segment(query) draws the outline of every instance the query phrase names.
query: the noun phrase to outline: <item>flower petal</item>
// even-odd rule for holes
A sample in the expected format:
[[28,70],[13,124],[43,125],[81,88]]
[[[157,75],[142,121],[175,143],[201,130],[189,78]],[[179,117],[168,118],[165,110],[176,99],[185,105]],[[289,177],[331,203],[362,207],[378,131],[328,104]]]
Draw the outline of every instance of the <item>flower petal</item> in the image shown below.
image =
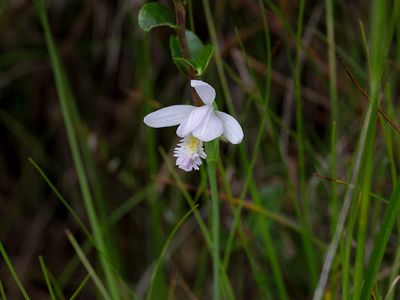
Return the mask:
[[160,109],[145,116],[144,123],[148,126],[155,128],[174,126],[179,124],[197,107],[189,105],[174,105]]
[[200,80],[191,80],[191,86],[194,88],[201,99],[205,104],[210,105],[212,104],[215,98],[216,94],[215,90],[212,86],[207,83]]
[[233,144],[238,144],[242,141],[244,134],[242,129],[240,125],[237,120],[230,115],[226,113],[217,111],[216,114],[218,118],[222,121],[224,129],[223,135],[227,140]]
[[221,120],[216,116],[214,111],[213,109],[208,112],[208,113],[199,125],[193,130],[192,134],[197,138],[202,141],[207,142],[215,139],[222,135],[224,130],[223,124]]
[[179,137],[185,137],[190,133],[199,125],[209,112],[213,110],[213,108],[205,105],[200,107],[195,107],[191,113],[182,121],[176,132]]

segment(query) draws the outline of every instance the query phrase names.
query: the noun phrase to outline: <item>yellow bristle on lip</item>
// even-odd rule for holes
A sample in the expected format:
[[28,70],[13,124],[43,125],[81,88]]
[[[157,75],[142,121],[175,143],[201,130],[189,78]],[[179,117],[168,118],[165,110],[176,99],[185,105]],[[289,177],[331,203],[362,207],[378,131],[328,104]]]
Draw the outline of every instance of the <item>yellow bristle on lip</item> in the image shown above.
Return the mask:
[[192,136],[192,138],[191,136],[187,142],[187,147],[188,151],[192,153],[198,149],[200,142],[201,141],[197,139],[197,138]]

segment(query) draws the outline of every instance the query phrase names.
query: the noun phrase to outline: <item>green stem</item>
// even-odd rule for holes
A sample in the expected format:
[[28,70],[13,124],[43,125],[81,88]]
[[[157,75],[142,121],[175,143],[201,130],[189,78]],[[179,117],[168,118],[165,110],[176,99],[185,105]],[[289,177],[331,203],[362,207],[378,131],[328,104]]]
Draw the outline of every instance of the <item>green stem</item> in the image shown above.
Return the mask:
[[2,255],[5,262],[9,270],[19,289],[22,295],[25,300],[30,300],[30,298],[22,283],[17,274],[9,257],[1,241],[0,242],[0,254]]
[[217,140],[211,142],[206,145],[207,151],[207,166],[210,188],[211,192],[212,210],[212,248],[213,268],[214,298],[216,300],[220,300],[220,278],[219,274],[220,266],[220,260],[219,229],[220,231],[219,224],[220,223],[219,216],[219,200],[217,183],[216,172],[216,166],[218,154],[218,148],[219,144]]
[[[326,14],[327,37],[328,51],[329,75],[329,93],[331,101],[331,120],[333,124],[331,134],[331,177],[336,179],[336,153],[335,149],[336,141],[336,123],[338,119],[338,104],[336,72],[335,46],[334,23],[334,19],[333,0],[325,0]],[[339,209],[336,185],[335,183],[332,183],[332,212],[333,216],[331,224],[331,229],[332,235],[337,225]]]
[[316,262],[314,253],[311,242],[311,235],[312,235],[307,194],[305,166],[305,151],[303,129],[302,101],[301,96],[301,57],[302,49],[301,45],[302,41],[302,32],[305,2],[305,0],[300,1],[300,9],[297,24],[297,30],[296,34],[297,48],[296,59],[293,72],[294,77],[295,99],[296,112],[295,110],[297,138],[296,141],[298,149],[299,177],[299,195],[303,205],[303,215],[302,222],[304,230],[303,233],[303,240],[306,259],[309,270],[309,274],[312,288],[316,286],[317,280]]

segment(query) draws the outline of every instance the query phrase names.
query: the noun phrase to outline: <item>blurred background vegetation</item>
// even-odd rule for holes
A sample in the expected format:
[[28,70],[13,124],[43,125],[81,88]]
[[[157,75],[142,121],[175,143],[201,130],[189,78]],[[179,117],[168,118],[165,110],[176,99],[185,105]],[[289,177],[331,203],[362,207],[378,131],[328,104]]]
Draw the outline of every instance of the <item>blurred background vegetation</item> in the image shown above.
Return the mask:
[[[353,200],[327,284],[326,299],[358,298],[368,263],[374,248],[374,239],[386,217],[386,203],[397,180],[399,135],[383,117],[376,120],[376,98],[389,118],[396,122],[400,36],[399,1],[292,1],[220,0],[209,2],[219,47],[212,39],[203,1],[187,1],[186,26],[221,54],[222,71],[227,78],[228,94],[221,84],[221,74],[214,58],[202,78],[216,88],[218,109],[233,112],[244,128],[245,138],[240,147],[221,143],[218,177],[221,205],[221,252],[234,296],[238,299],[310,299],[317,285],[325,256],[340,218],[340,210],[347,196]],[[210,207],[206,171],[184,173],[174,167],[173,149],[177,141],[174,128],[156,130],[144,127],[143,118],[146,113],[165,106],[191,102],[192,93],[187,76],[179,72],[170,56],[169,39],[174,30],[165,27],[143,32],[138,25],[138,12],[144,0],[96,1],[55,0],[45,2],[50,27],[64,70],[80,153],[99,221],[104,230],[106,244],[122,299],[143,299],[153,281],[151,274],[170,233],[189,208],[187,199],[199,202],[198,210],[207,225]],[[89,239],[77,220],[90,227],[64,121],[43,28],[33,2],[28,0],[2,0],[0,6],[0,239],[23,285],[32,299],[49,299],[49,290],[38,257],[42,256],[58,298],[69,298],[81,284],[78,299],[103,299],[67,237],[66,229],[73,235],[102,279],[103,273]],[[190,215],[170,241],[156,279],[152,299],[212,299],[212,262],[204,238],[194,215]],[[392,237],[384,247],[385,255],[374,285],[374,294],[382,300],[398,275],[400,251],[397,235],[400,225],[397,221]],[[0,260],[0,281],[8,300],[23,297],[8,266]],[[346,61],[353,75],[372,98],[369,103],[346,73],[338,54]],[[239,220],[231,248],[224,257],[234,220]],[[358,158],[361,164],[355,180],[351,179]],[[167,6],[174,13],[174,1],[159,1]],[[366,140],[362,140],[361,130],[366,130]],[[70,208],[59,200],[64,197]]]

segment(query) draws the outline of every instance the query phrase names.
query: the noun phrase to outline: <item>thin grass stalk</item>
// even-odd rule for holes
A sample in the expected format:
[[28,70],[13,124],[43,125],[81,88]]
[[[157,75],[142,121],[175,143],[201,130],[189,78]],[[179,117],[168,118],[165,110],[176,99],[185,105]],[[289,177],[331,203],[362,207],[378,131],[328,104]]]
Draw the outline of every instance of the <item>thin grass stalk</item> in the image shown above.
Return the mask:
[[[195,207],[195,203],[190,195],[186,189],[184,184],[181,178],[177,173],[168,156],[164,150],[160,149],[162,156],[168,167],[168,168],[182,193],[185,199],[192,210],[201,231],[206,244],[207,248],[212,256],[213,248],[212,233],[210,234],[206,225],[201,216],[199,211]],[[221,281],[223,282],[224,291],[228,291],[232,290],[230,282],[228,276],[222,268],[220,270],[222,273]],[[202,195],[198,192],[198,196]]]
[[56,299],[60,300],[64,300],[66,299],[63,293],[59,284],[56,280],[52,273],[47,269],[47,273],[49,277],[50,282],[52,285],[55,295]]
[[[331,189],[332,189],[331,194],[332,219],[331,222],[331,234],[333,235],[335,229],[337,225],[339,213],[339,207],[337,191],[337,184],[333,181],[332,180]],[[336,150],[337,128],[337,124],[335,120],[334,119],[332,123],[331,138],[331,177],[333,178],[337,178],[336,161]]]
[[[269,118],[269,113],[264,113],[262,117],[257,135],[254,149],[255,149],[250,162],[249,167],[246,171],[247,176],[246,176],[242,190],[239,198],[244,199],[247,193],[250,184],[250,180],[253,180],[252,175],[253,170],[257,159],[263,136],[264,132],[265,124]],[[265,17],[265,8],[263,2],[260,0],[259,3],[261,9],[265,34],[266,46],[266,51],[267,61],[266,59],[267,70],[265,78],[266,84],[265,97],[263,98],[264,102],[265,111],[269,112],[268,111],[270,86],[271,80],[270,81],[271,65],[271,49],[268,25],[267,21]],[[234,238],[240,218],[241,211],[243,206],[239,205],[234,211],[234,218],[232,224],[231,229],[228,236],[228,240],[225,249],[225,253],[223,261],[223,265],[226,270],[228,268],[229,260]],[[238,41],[242,49],[243,54],[246,54],[241,40]],[[240,37],[238,35],[238,40]]]
[[[387,21],[388,6],[383,2],[372,4],[371,11],[375,12],[371,16],[372,21],[371,30],[371,36],[370,67],[370,94],[371,101],[370,105],[375,111],[378,106],[378,97],[379,89],[386,63],[386,59],[391,39],[391,30]],[[364,261],[365,251],[365,245],[367,232],[369,201],[369,193],[371,189],[373,170],[373,164],[372,166],[376,126],[377,112],[371,115],[371,121],[368,126],[367,141],[364,153],[365,157],[363,167],[363,178],[362,189],[363,201],[361,201],[359,227],[359,235],[357,240],[356,257],[354,285],[354,299],[360,299],[361,289],[361,285],[365,275]],[[380,33],[387,32],[387,36]]]
[[398,182],[395,187],[391,199],[389,206],[386,209],[380,231],[375,241],[373,250],[370,261],[366,270],[363,284],[360,293],[361,295],[359,299],[370,299],[370,298],[376,277],[389,239],[391,234],[394,223],[400,212],[400,182]]
[[49,275],[42,256],[39,256],[39,260],[42,271],[44,275],[46,284],[48,288],[50,297],[53,300],[57,299],[56,298],[52,285],[50,281]]
[[104,299],[109,300],[115,300],[109,294],[98,275],[89,261],[85,254],[82,250],[75,238],[67,229],[66,231],[66,235],[77,254],[82,263],[88,272],[98,290]]
[[215,60],[218,74],[221,84],[224,96],[227,107],[230,114],[234,115],[234,108],[233,103],[225,73],[223,69],[223,63],[218,43],[217,32],[216,34],[216,29],[210,7],[209,0],[202,0],[205,15],[206,19],[207,25],[214,49]]
[[213,271],[213,299],[217,300],[221,299],[220,276],[220,231],[219,208],[219,199],[217,182],[216,171],[216,166],[218,158],[218,150],[219,144],[218,140],[216,140],[206,144],[207,162],[207,168],[210,187],[211,192],[212,212],[211,233],[212,231],[212,249]]
[[[266,254],[271,264],[273,276],[276,283],[280,299],[288,299],[288,297],[283,280],[283,276],[280,267],[273,240],[270,234],[268,222],[263,216],[258,216],[258,223],[260,227],[260,230],[263,236]],[[261,206],[261,202],[257,188],[254,183],[254,179],[252,173],[257,157],[257,153],[261,143],[264,131],[264,126],[268,117],[264,115],[261,122],[259,132],[258,130],[255,146],[255,154],[254,152],[250,164],[243,158],[247,155],[242,151],[240,152],[247,175],[241,196],[244,196],[249,188],[253,199],[258,206]],[[229,254],[231,250],[235,229],[238,228],[240,234],[244,237],[243,230],[239,224],[242,205],[240,205],[234,212],[234,221],[228,238],[227,249],[224,259],[224,268],[227,269],[229,261]],[[257,264],[253,263],[251,257],[249,249],[244,245],[245,250],[252,266],[256,266],[257,270]]]
[[[223,66],[223,63],[218,44],[217,36],[215,27],[210,7],[208,0],[204,0],[202,1],[206,18],[207,25],[215,51],[215,57],[217,69],[227,107],[230,114],[235,115],[232,98],[229,90],[228,85]],[[267,255],[272,266],[274,278],[276,282],[278,287],[278,291],[281,299],[286,299],[286,290],[284,286],[282,275],[275,251],[272,243],[266,242],[266,247]],[[240,158],[247,169],[249,164],[244,146],[241,143],[239,146]],[[251,189],[252,196],[256,201],[259,200],[257,188],[253,183]],[[263,225],[262,229],[264,237],[269,236],[268,227]],[[267,240],[272,241],[272,238]]]
[[79,295],[81,291],[86,284],[89,279],[90,279],[90,275],[86,275],[86,276],[83,281],[82,281],[74,292],[69,299],[69,300],[73,300],[77,298]]
[[[396,294],[395,290],[391,291],[390,292],[391,284],[395,282],[399,275],[400,265],[400,242],[398,239],[397,243],[397,247],[393,260],[390,276],[388,282],[389,287],[388,288],[388,292],[386,298],[385,296],[385,300],[393,300]],[[399,220],[396,220],[397,224],[396,228],[397,232],[397,235],[400,231],[400,224]]]
[[109,257],[106,244],[103,238],[101,227],[99,224],[98,217],[94,205],[89,186],[88,178],[84,169],[83,161],[79,149],[78,139],[74,129],[72,113],[70,110],[71,105],[67,102],[72,100],[68,96],[68,89],[62,65],[59,59],[57,50],[52,37],[49,24],[47,17],[43,0],[35,0],[35,6],[43,27],[53,70],[62,113],[69,143],[81,191],[89,221],[91,225],[95,242],[98,250],[98,254],[101,265],[106,278],[108,288],[111,293],[113,299],[119,299],[116,281],[113,274],[109,261]]
[[207,247],[211,253],[212,245],[212,237],[199,211],[195,207],[195,203],[189,193],[185,188],[185,186],[181,178],[178,174],[164,149],[160,149],[161,154],[163,158],[166,163],[168,168],[172,175],[174,180],[178,183],[178,187],[181,191],[184,197],[191,209],[193,209],[193,213],[198,223]]
[[[251,269],[252,275],[263,294],[262,295],[267,299],[271,299],[270,292],[270,287],[268,281],[262,279],[266,276],[260,276],[263,272],[263,271],[254,254],[252,251],[248,238],[244,231],[242,224],[240,223],[241,219],[240,213],[243,207],[243,204],[239,204],[239,206],[235,208],[233,212],[233,216],[234,220],[231,226],[231,229],[229,233],[228,240],[226,244],[224,256],[222,262],[222,268],[227,272],[229,267],[230,255],[235,237],[239,234],[239,241],[244,250]],[[231,189],[226,177],[226,173],[221,163],[220,162],[219,167],[220,177],[222,177],[224,188],[227,192],[228,198],[232,199],[233,197]],[[232,228],[235,227],[235,230]]]
[[[338,224],[327,252],[325,256],[324,262],[317,286],[314,292],[313,300],[321,300],[323,296],[326,286],[331,269],[334,258],[335,258],[339,242],[343,232],[344,227],[349,211],[352,201],[353,193],[353,189],[348,189],[345,195],[342,207],[339,214]],[[363,152],[366,142],[367,130],[371,117],[372,112],[372,108],[370,104],[366,115],[360,136],[356,154],[355,154],[351,177],[349,184],[354,185],[357,177],[360,172]]]
[[342,255],[342,296],[341,294],[343,300],[347,300],[351,299],[350,294],[351,268],[351,254],[353,239],[353,234],[358,214],[358,209],[360,201],[361,193],[360,191],[358,194],[358,201],[354,200],[351,204],[349,216],[349,220],[347,226],[346,234],[344,239]]
[[[378,99],[379,87],[386,64],[386,58],[389,50],[390,44],[394,30],[394,22],[390,22],[390,18],[387,17],[392,10],[385,2],[373,3],[371,9],[374,12],[371,16],[372,19],[371,50],[370,94],[371,92],[372,105],[378,106]],[[380,231],[376,240],[372,256],[366,272],[357,269],[354,271],[362,273],[360,276],[364,279],[362,289],[360,287],[356,290],[355,299],[366,299],[372,290],[372,285],[376,276],[375,272],[379,267],[381,259],[380,254],[382,256],[386,247],[387,239],[393,226],[394,220],[392,216],[393,212],[386,212],[383,222],[385,227],[385,232]],[[387,35],[382,35],[382,31],[387,32]],[[397,211],[396,204],[392,210]],[[393,12],[393,15],[397,15],[399,12]],[[392,205],[390,203],[387,209],[389,209]]]
[[2,255],[5,262],[10,272],[20,291],[25,300],[30,300],[30,298],[26,290],[18,276],[10,259],[1,241],[0,242],[0,254]]
[[[337,89],[335,48],[336,48],[335,42],[334,25],[334,13],[333,0],[325,0],[327,41],[328,45],[329,89],[329,94],[331,102],[331,121],[333,125],[331,133],[331,174],[332,178],[337,178],[336,165],[336,126],[338,119],[338,100]],[[335,183],[332,183],[331,203],[332,207],[332,216],[331,229],[332,235],[337,224],[339,209],[337,193],[337,187]]]
[[[386,136],[387,142],[386,142],[390,163],[393,186],[394,186],[398,179],[397,169],[397,165],[395,159],[393,149],[399,140],[399,136],[397,135],[393,137],[388,129],[386,132]],[[396,279],[399,273],[400,267],[400,242],[398,239],[395,255],[393,261],[393,265],[389,279],[389,284],[392,284]],[[397,42],[396,49],[397,47],[397,55],[396,53],[397,60],[399,60],[400,54],[400,20],[394,12],[392,21],[393,23],[393,28],[395,32],[394,38]],[[389,89],[386,93],[386,102],[388,109],[388,114],[393,118],[396,116],[393,98],[394,96],[394,92],[389,92]],[[391,292],[388,291],[388,295],[386,296],[385,300],[393,300],[396,295],[395,289]],[[400,1],[396,0],[394,3],[394,7],[393,11],[397,13],[400,9]],[[400,221],[398,218],[396,227],[397,231],[398,236],[400,232]],[[392,80],[392,84],[395,85],[397,79],[395,76]],[[390,291],[390,285],[389,288]]]
[[[370,190],[372,172],[370,162],[372,158],[373,147],[375,138],[375,129],[377,114],[377,95],[379,83],[382,76],[382,69],[387,51],[387,45],[383,39],[381,33],[383,28],[381,23],[386,17],[377,9],[382,9],[376,1],[375,3],[374,16],[378,17],[372,27],[373,32],[372,39],[374,47],[371,56],[371,78],[370,82],[371,100],[369,103],[368,110],[365,117],[363,125],[350,183],[353,184],[356,180],[362,184],[360,185],[362,196],[364,199],[361,203],[361,215],[360,220],[358,241],[357,241],[355,274],[354,289],[354,299],[358,299],[360,286],[355,286],[356,282],[360,284],[365,275],[363,266],[364,260],[364,252],[365,230],[368,214],[368,197]],[[323,294],[331,267],[343,229],[352,197],[352,192],[350,189],[346,194],[344,202],[339,218],[337,227],[325,260],[323,268],[317,288],[314,294],[314,300],[321,299]],[[390,40],[390,33],[389,36],[385,36],[386,42]],[[368,299],[363,297],[361,293],[361,299]],[[362,173],[363,177],[359,177]]]
[[186,220],[193,212],[197,207],[199,205],[196,205],[188,211],[179,221],[173,229],[167,239],[163,246],[161,251],[156,262],[153,273],[152,274],[150,285],[146,299],[150,300],[151,298],[152,300],[152,294],[154,289],[154,285],[156,277],[161,265],[162,261],[164,258],[169,245],[178,230],[183,224]]
[[304,248],[308,267],[311,284],[311,287],[315,287],[317,280],[316,261],[311,241],[311,236],[312,234],[309,213],[310,211],[308,203],[306,180],[305,159],[304,151],[305,147],[304,145],[303,124],[302,108],[301,89],[301,64],[302,42],[302,31],[304,14],[305,0],[300,0],[300,7],[297,22],[296,38],[297,46],[296,58],[293,73],[294,78],[295,104],[296,110],[295,108],[296,128],[297,136],[296,141],[298,154],[299,174],[299,187],[300,191],[299,195],[303,205],[302,214],[302,222],[304,230],[303,235]]
[[89,232],[89,231],[80,218],[67,201],[61,194],[55,186],[44,172],[35,161],[31,158],[28,159],[47,184],[59,200],[65,207],[71,215],[77,224],[88,239],[93,245],[94,243],[93,239],[92,237]]
[[7,300],[7,298],[5,294],[4,288],[1,279],[0,281],[0,295],[2,300]]

